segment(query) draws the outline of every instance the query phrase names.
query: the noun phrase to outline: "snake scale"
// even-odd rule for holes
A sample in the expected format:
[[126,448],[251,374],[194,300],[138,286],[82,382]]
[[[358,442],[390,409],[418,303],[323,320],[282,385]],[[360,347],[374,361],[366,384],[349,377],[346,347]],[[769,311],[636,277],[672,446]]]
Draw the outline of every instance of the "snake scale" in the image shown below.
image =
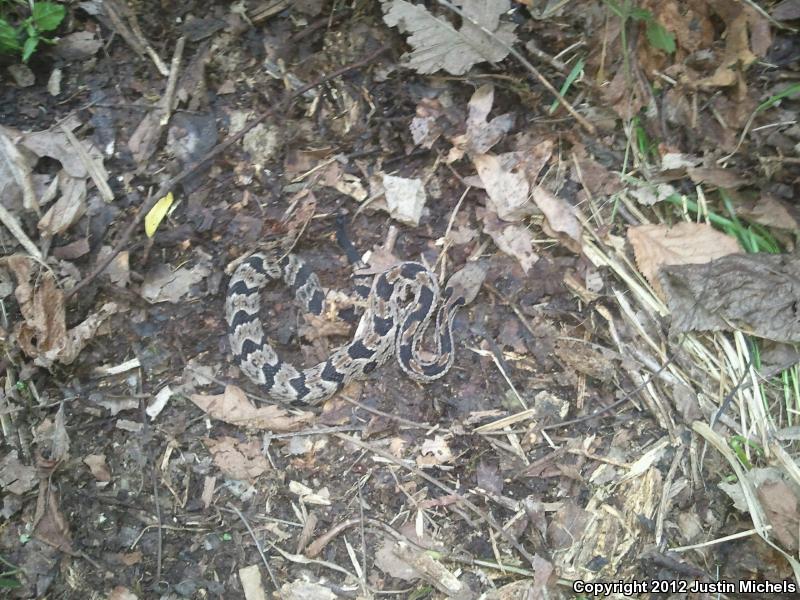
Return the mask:
[[[333,350],[326,360],[302,371],[282,360],[267,340],[259,314],[262,288],[271,282],[281,280],[293,291],[296,300],[306,312],[320,316],[325,310],[325,296],[318,278],[301,258],[293,254],[278,257],[258,251],[241,262],[230,279],[225,304],[230,345],[236,363],[248,378],[264,387],[270,397],[284,401],[317,404],[332,396],[351,380],[364,378],[394,355],[402,369],[414,380],[426,383],[442,377],[452,366],[454,357],[452,334],[453,320],[458,309],[474,299],[483,280],[483,272],[473,262],[452,276],[441,294],[435,275],[419,262],[403,262],[375,276],[371,286],[356,286],[356,291],[366,298],[366,307],[351,341]],[[420,344],[435,313],[434,343],[436,349],[432,356],[421,357]]]

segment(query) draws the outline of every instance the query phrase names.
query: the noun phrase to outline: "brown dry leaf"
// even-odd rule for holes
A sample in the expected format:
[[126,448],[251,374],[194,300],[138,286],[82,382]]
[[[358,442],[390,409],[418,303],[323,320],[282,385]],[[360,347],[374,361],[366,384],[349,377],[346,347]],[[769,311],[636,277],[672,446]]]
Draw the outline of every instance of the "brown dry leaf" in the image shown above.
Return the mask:
[[[50,157],[59,162],[70,177],[77,179],[85,179],[90,175],[86,165],[81,158],[80,153],[75,150],[67,136],[63,131],[44,130],[44,131],[26,133],[19,139],[19,144],[31,151],[38,157]],[[103,155],[90,141],[79,141],[85,153],[94,163],[102,168]],[[75,130],[81,123],[76,119],[72,118],[62,123],[60,127],[65,127],[69,130]]]
[[[15,293],[24,322],[17,324],[15,333],[20,346],[27,355],[33,357],[36,365],[48,367],[55,361],[69,365],[77,356],[88,341],[93,337],[104,320],[117,311],[117,306],[111,302],[103,305],[98,313],[91,314],[84,322],[70,330],[66,329],[63,294],[56,284],[54,276],[50,271],[40,270],[37,264],[28,257],[19,255],[14,255],[1,260],[14,274],[17,281]],[[35,289],[30,285],[33,278],[38,284]]]
[[800,0],[783,0],[772,8],[771,13],[774,18],[779,21],[792,20],[800,19]]
[[107,482],[111,481],[111,474],[106,462],[106,458],[104,454],[90,454],[85,457],[83,461],[89,468],[96,480],[100,482]]
[[414,548],[408,543],[399,541],[392,547],[391,552],[401,560],[407,563],[419,574],[421,578],[429,583],[449,598],[458,598],[462,600],[473,600],[477,596],[471,589],[452,572],[447,569],[443,564],[425,551]]
[[108,596],[108,600],[138,600],[138,596],[127,588],[123,586],[118,585],[113,588]]
[[501,251],[517,259],[525,273],[540,259],[533,249],[533,237],[529,230],[523,225],[506,223],[499,220],[493,211],[478,207],[475,214],[483,223],[483,231],[489,235]]
[[761,56],[765,55],[771,44],[771,38],[768,21],[753,9],[743,5],[739,5],[721,15],[726,23],[724,54],[714,73],[709,77],[698,80],[697,85],[702,88],[727,87],[741,82],[743,85],[742,73]]
[[505,221],[516,222],[521,220],[525,217],[536,212],[529,198],[530,188],[525,173],[518,169],[508,168],[500,156],[488,154],[482,154],[471,157],[489,198],[487,205],[499,218]]
[[141,289],[141,296],[150,303],[170,302],[175,303],[182,301],[187,297],[197,297],[204,294],[193,287],[212,273],[209,259],[202,255],[200,261],[192,267],[180,267],[174,270],[168,265],[160,264],[146,273]]
[[688,167],[687,172],[694,183],[704,183],[721,188],[728,189],[736,189],[747,184],[748,180],[744,178],[730,169],[711,167]]
[[17,450],[10,450],[0,461],[0,488],[6,493],[21,495],[30,490],[35,486],[38,481],[38,475],[36,467],[22,464],[18,458]]
[[451,163],[462,158],[465,153],[474,157],[487,152],[502,139],[514,124],[514,116],[510,112],[496,117],[489,121],[487,119],[492,107],[494,98],[494,86],[487,83],[476,90],[468,103],[468,115],[466,123],[466,133],[451,138],[453,145],[446,162]]
[[48,479],[43,479],[40,485],[33,525],[34,537],[63,552],[72,554],[71,535],[68,522],[62,514],[56,494]]
[[767,193],[763,193],[757,201],[737,206],[736,211],[748,219],[760,224],[770,227],[792,231],[800,229],[800,224],[790,212],[785,204],[773,196]]
[[261,445],[257,440],[242,442],[232,437],[227,436],[217,439],[203,438],[203,442],[212,454],[214,463],[224,475],[232,479],[247,481],[253,481],[269,469],[269,463],[261,452]]
[[417,465],[421,467],[428,467],[441,465],[452,461],[454,457],[447,442],[443,436],[435,436],[433,440],[427,439],[423,442],[420,452],[422,454],[416,458]]
[[291,414],[286,410],[275,405],[264,405],[256,408],[238,386],[228,385],[222,395],[214,395],[194,394],[190,396],[191,401],[213,418],[233,425],[250,429],[265,430],[276,432],[283,432],[296,431],[314,420],[314,414],[310,412],[293,411],[298,414]]
[[424,98],[417,104],[415,117],[413,118],[409,127],[410,132],[415,145],[421,146],[425,148],[431,148],[438,138],[442,135],[443,131],[437,121],[444,113],[443,107],[438,99]]
[[331,187],[344,194],[351,197],[358,202],[362,202],[368,198],[369,194],[362,181],[359,177],[353,174],[344,172],[342,166],[336,161],[332,161],[325,169],[322,173],[321,179],[321,183],[326,186]]
[[87,192],[86,179],[77,179],[64,175],[59,177],[59,184],[61,195],[40,220],[37,226],[43,237],[51,237],[63,233],[86,213],[86,198]]
[[720,257],[730,254],[739,253],[741,249],[736,239],[720,232],[705,224],[682,222],[670,228],[665,225],[644,225],[628,228],[628,240],[633,248],[638,268],[663,299],[664,293],[657,277],[658,270],[665,265],[703,264]]
[[794,554],[798,548],[798,531],[800,531],[800,513],[798,513],[798,498],[786,482],[780,479],[770,479],[758,485],[757,492],[760,502],[764,508],[767,519],[772,526],[772,533],[785,550]]
[[800,322],[797,311],[797,303],[800,296],[800,258],[796,255],[736,254],[723,257],[703,265],[685,265],[664,267],[659,274],[661,284],[666,295],[667,304],[672,314],[671,333],[699,330],[703,331],[730,330],[732,325],[743,329],[749,334],[780,342],[795,343],[800,342]]
[[336,600],[342,597],[327,586],[321,584],[303,579],[299,579],[281,585],[279,593],[276,597],[282,600]]
[[566,201],[556,196],[548,190],[540,186],[535,186],[532,196],[535,203],[545,216],[550,230],[573,252],[580,253],[582,247],[581,242],[582,230],[581,225],[576,215],[576,209]]
[[40,446],[41,455],[47,457],[47,468],[54,468],[60,462],[67,460],[69,456],[70,439],[66,429],[64,404],[62,403],[53,420],[47,418],[39,424],[35,432],[37,444]]

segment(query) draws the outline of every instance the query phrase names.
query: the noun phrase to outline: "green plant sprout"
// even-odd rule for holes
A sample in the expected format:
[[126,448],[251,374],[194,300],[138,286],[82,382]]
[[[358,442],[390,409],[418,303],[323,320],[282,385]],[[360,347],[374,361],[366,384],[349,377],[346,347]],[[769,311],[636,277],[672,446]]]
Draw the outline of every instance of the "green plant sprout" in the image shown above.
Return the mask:
[[55,40],[43,35],[43,33],[53,31],[59,26],[65,17],[66,11],[65,6],[51,2],[30,2],[30,16],[21,20],[16,26],[9,21],[10,11],[6,8],[0,15],[0,53],[12,54],[21,54],[22,62],[27,63],[41,43],[54,44]]
[[[583,72],[585,64],[585,58],[580,58],[573,67],[559,90],[560,96],[565,97],[569,89],[575,81]],[[554,100],[550,106],[547,114],[553,114],[556,110],[559,104],[559,100]]]

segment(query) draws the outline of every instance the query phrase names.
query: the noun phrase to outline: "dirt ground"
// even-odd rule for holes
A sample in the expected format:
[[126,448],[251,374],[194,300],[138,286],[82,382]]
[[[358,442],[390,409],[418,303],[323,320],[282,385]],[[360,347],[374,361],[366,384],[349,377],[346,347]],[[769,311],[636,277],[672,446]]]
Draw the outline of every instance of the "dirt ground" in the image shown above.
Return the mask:
[[[25,65],[18,56],[2,55],[2,218],[0,412],[2,418],[0,584],[10,598],[447,598],[451,599],[797,597],[800,484],[797,451],[800,266],[798,262],[800,3],[684,2],[425,2],[338,0],[211,2],[68,2],[56,45],[43,45]],[[394,359],[318,406],[279,403],[239,371],[230,350],[223,302],[235,260],[265,246],[302,257],[343,305],[319,318],[305,314],[282,285],[264,291],[261,314],[270,341],[292,365],[315,365],[353,335],[352,268],[343,236],[376,274],[401,261],[424,261],[444,281],[466,264],[478,264],[485,278],[477,298],[454,317],[455,363],[444,376],[424,386],[410,379]]]

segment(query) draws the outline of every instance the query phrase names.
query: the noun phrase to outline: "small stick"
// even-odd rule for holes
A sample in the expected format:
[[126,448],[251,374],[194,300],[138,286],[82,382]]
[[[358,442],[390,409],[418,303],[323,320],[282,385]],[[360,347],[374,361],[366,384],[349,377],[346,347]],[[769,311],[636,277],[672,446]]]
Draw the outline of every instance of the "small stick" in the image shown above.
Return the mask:
[[383,46],[363,59],[335,71],[290,93],[281,103],[263,113],[238,133],[228,138],[216,146],[205,156],[195,163],[187,167],[177,175],[161,185],[155,193],[151,195],[124,230],[119,241],[111,252],[85,277],[74,287],[65,293],[65,299],[68,300],[105,270],[114,259],[127,245],[134,231],[146,215],[158,201],[162,197],[180,183],[200,169],[202,165],[213,159],[243,138],[245,134],[267,118],[288,107],[293,100],[309,90],[328,82],[350,71],[364,66],[372,62],[380,55],[389,50],[389,46]]

